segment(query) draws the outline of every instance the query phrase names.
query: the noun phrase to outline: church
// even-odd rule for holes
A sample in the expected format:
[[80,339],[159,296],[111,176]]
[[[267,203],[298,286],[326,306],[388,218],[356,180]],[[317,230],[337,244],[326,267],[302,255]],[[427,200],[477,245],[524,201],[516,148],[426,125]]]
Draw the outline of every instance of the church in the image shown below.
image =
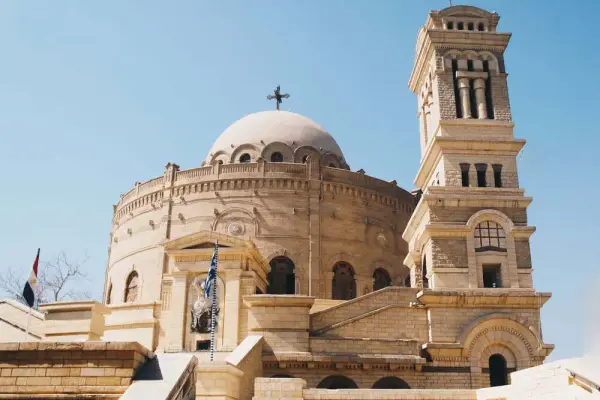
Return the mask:
[[[539,313],[552,294],[535,290],[529,241],[535,230],[526,214],[532,200],[520,186],[516,159],[526,140],[514,137],[504,54],[512,34],[498,31],[499,15],[476,7],[454,6],[430,13],[419,33],[409,87],[417,99],[421,159],[415,179],[416,190],[410,191],[351,167],[332,134],[308,117],[278,109],[284,95],[276,88],[277,109],[246,115],[221,132],[199,167],[185,170],[170,161],[161,176],[139,183],[121,196],[114,209],[102,302],[84,301],[43,304],[33,314],[27,342],[22,341],[27,308],[8,300],[0,304],[0,391],[0,398],[131,398],[259,400],[274,399],[501,399],[528,392],[537,399],[535,379],[549,375],[558,390],[578,390],[584,394],[598,394],[598,384],[566,363],[541,365],[555,346],[544,341]],[[215,313],[207,306],[203,286],[217,242],[219,246]],[[210,360],[211,318],[216,320],[214,360]]]

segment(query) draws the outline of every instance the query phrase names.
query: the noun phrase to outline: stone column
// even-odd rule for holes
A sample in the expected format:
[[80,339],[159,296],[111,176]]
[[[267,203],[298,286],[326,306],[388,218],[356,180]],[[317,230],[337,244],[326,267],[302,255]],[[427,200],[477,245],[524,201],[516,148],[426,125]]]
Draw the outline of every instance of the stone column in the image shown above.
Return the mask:
[[461,106],[463,114],[463,118],[467,118],[468,119],[472,118],[471,112],[470,101],[470,82],[468,78],[463,77],[458,79],[461,102]]
[[485,82],[486,82],[484,78],[476,78],[474,81],[474,87],[478,113],[478,119],[487,119],[488,117],[487,112],[487,108],[485,92]]
[[185,329],[184,322],[188,311],[186,301],[187,293],[188,289],[187,284],[187,272],[183,271],[184,272],[173,272],[173,278],[171,298],[171,302],[170,319],[169,324],[166,329],[166,341],[165,352],[180,352],[183,350],[184,330]]

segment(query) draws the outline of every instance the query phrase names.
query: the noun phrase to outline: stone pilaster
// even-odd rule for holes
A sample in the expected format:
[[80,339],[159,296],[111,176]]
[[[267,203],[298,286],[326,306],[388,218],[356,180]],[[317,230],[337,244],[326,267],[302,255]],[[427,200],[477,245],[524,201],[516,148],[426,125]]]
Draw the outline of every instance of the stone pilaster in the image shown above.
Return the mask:
[[171,305],[170,320],[168,326],[165,328],[166,332],[166,341],[165,352],[180,352],[183,350],[184,330],[185,319],[187,314],[186,306],[187,302],[186,300],[188,288],[187,281],[188,272],[185,271],[181,272],[175,272],[172,274],[173,278],[171,298]]

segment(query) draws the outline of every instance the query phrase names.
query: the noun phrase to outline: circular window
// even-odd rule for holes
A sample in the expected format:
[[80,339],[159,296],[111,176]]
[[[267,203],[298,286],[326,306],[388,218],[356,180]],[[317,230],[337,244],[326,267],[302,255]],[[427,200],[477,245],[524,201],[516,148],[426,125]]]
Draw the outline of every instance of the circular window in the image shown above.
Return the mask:
[[239,158],[239,162],[242,163],[249,163],[251,159],[250,154],[247,153],[243,153]]
[[278,152],[273,152],[275,153],[272,153],[270,158],[271,160],[271,162],[283,162],[283,157],[282,153]]

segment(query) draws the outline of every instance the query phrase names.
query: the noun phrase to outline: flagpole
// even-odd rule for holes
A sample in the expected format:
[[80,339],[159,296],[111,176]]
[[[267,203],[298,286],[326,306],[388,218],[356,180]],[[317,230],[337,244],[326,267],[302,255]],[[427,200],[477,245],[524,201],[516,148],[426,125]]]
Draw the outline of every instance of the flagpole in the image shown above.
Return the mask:
[[214,359],[215,341],[216,308],[217,296],[216,297],[217,288],[217,280],[218,258],[218,238],[215,243],[215,272],[214,281],[212,287],[213,291],[212,296],[211,324],[210,349],[210,359],[211,363]]
[[30,306],[28,312],[26,325],[25,336],[25,341],[29,341],[29,328],[31,313],[32,308]]

